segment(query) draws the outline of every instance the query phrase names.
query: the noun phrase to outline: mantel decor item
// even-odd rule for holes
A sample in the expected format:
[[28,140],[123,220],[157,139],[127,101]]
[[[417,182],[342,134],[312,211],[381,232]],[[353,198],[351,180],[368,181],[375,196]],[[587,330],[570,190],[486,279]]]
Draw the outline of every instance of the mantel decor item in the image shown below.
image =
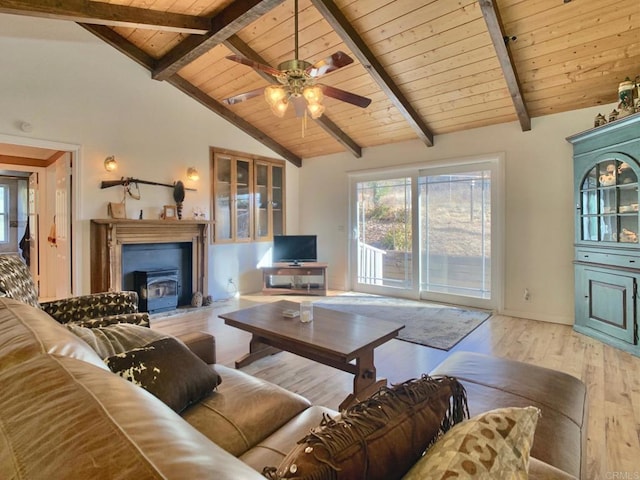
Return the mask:
[[110,218],[119,219],[126,219],[126,205],[124,201],[122,202],[108,202],[108,214]]
[[182,181],[178,180],[174,185],[173,196],[176,203],[177,213],[177,218],[182,219],[183,202],[185,197],[185,189],[184,185]]
[[172,205],[165,205],[163,208],[162,218],[165,220],[175,220],[177,219],[176,214],[176,206]]

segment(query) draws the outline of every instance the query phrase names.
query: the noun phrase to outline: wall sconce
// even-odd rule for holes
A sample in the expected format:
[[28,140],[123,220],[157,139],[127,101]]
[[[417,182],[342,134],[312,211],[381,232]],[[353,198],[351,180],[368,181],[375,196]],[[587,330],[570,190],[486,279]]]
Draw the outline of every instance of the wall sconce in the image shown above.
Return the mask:
[[187,170],[187,178],[192,181],[198,181],[200,177],[198,172],[197,169],[193,167],[189,167]]
[[117,161],[116,161],[114,156],[109,156],[105,158],[104,163],[104,167],[107,172],[112,172],[116,170],[117,168]]

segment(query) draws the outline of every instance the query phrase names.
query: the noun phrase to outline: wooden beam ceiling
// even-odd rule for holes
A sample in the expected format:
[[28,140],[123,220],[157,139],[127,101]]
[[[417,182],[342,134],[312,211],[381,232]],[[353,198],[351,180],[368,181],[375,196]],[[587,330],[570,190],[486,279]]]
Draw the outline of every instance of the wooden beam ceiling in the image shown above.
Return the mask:
[[[191,35],[158,61],[111,29],[106,27],[107,23],[96,21],[89,23],[81,21],[80,25],[152,72],[152,77],[158,80],[165,80],[259,141],[298,167],[301,167],[301,158],[290,151],[209,96],[204,94],[195,87],[176,74],[179,70],[210,50],[216,45],[233,38],[226,43],[228,48],[237,53],[262,63],[266,63],[261,57],[238,38],[235,33],[283,2],[285,0],[241,0],[233,3],[212,18],[208,19],[211,29],[204,35]],[[315,120],[322,129],[359,159],[362,155],[362,148],[325,115]],[[17,2],[24,3],[18,0],[0,0],[0,9],[3,4]],[[38,0],[40,8],[44,9],[46,4],[53,0]],[[263,75],[270,83],[276,83],[275,79],[269,75]]]
[[[248,123],[218,102],[198,89],[178,75],[175,74],[167,79],[169,83],[219,115],[293,164],[300,167],[302,163],[302,159],[262,132]],[[97,25],[79,24],[83,27],[150,71],[153,71],[156,62],[153,58],[111,29],[105,26]]]
[[170,31],[191,34],[204,34],[211,30],[212,26],[209,18],[171,13],[127,6],[82,0],[0,0],[0,13],[6,13],[74,21],[80,23],[113,26]]
[[507,41],[502,25],[498,10],[493,0],[479,0],[480,6],[484,18],[501,67],[518,117],[523,131],[527,131],[531,130],[531,120],[524,101],[521,91],[520,83],[517,76],[509,49],[507,47]]
[[338,34],[392,102],[411,126],[421,140],[429,146],[433,146],[433,134],[389,75],[341,11],[332,0],[311,0],[312,3],[320,12]]
[[165,80],[196,59],[206,53],[214,47],[239,31],[284,1],[285,0],[238,0],[232,3],[211,19],[211,30],[202,36],[192,35],[181,42],[162,58],[158,62],[152,73],[153,78],[159,80]]

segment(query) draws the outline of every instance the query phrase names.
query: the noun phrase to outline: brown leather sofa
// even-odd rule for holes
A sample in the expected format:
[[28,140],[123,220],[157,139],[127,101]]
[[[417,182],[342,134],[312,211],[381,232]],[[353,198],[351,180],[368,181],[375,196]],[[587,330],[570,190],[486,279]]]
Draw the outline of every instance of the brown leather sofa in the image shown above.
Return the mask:
[[[277,466],[287,452],[313,427],[318,425],[323,414],[336,415],[335,411],[311,404],[304,398],[274,385],[221,365],[214,366],[223,380],[217,390],[179,415],[148,392],[112,373],[92,348],[41,310],[12,299],[0,298],[0,479],[119,479],[260,479],[263,466]],[[585,450],[586,389],[581,382],[565,374],[528,365],[474,354],[454,354],[433,372],[457,376],[466,386],[471,414],[506,405],[535,405],[542,409],[534,444],[530,478],[571,478],[584,476]],[[215,358],[213,338],[206,335],[193,335],[182,339],[199,355],[211,361]]]

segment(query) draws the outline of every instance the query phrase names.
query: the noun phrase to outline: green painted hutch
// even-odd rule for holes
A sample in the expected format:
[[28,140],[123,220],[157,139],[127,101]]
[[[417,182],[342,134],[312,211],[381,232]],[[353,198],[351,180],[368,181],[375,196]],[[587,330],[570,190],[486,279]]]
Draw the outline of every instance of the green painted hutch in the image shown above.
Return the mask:
[[640,224],[638,180],[640,176],[640,113],[629,116],[566,138],[573,146],[574,158],[575,240],[575,330],[639,356],[640,346],[638,342],[638,326],[640,307],[637,296],[640,279]]

